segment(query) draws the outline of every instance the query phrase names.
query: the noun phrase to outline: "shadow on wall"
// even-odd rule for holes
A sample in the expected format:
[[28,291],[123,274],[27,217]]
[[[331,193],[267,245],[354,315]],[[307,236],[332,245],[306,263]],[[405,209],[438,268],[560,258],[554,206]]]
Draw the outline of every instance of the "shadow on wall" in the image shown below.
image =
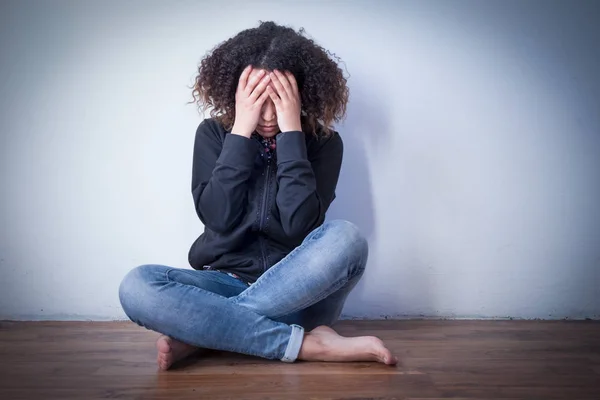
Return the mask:
[[[379,144],[385,143],[390,136],[390,121],[387,109],[380,106],[387,103],[381,96],[384,92],[380,90],[365,90],[365,82],[369,81],[368,77],[350,80],[350,98],[345,121],[336,128],[344,141],[344,155],[342,168],[336,192],[336,198],[327,214],[327,220],[344,219],[355,223],[367,239],[371,248],[377,239],[373,193],[370,164],[376,155],[381,153]],[[350,304],[357,302],[363,304],[365,293],[365,282],[371,274],[378,275],[372,270],[377,269],[377,263],[373,263],[373,251],[371,251],[369,266],[366,275],[352,292]]]
[[375,239],[375,218],[371,179],[371,174],[367,152],[370,147],[367,142],[375,136],[384,135],[389,135],[386,110],[377,107],[379,103],[375,91],[364,92],[358,82],[350,86],[350,100],[348,106],[346,119],[336,128],[344,141],[344,152],[342,168],[336,192],[336,198],[327,214],[327,220],[344,219],[352,222],[358,226],[363,234],[370,242]]
[[[374,190],[371,177],[378,172],[371,169],[375,166],[385,164],[377,161],[390,157],[396,160],[404,154],[389,154],[386,145],[392,141],[392,117],[388,105],[386,88],[374,87],[374,80],[365,76],[350,82],[351,97],[346,120],[338,129],[344,141],[344,158],[336,198],[328,214],[328,219],[346,219],[356,224],[368,240],[371,249],[366,273],[349,297],[342,314],[343,318],[389,318],[408,316],[428,316],[436,314],[433,303],[432,283],[429,274],[431,268],[428,264],[426,254],[419,254],[419,243],[415,242],[415,232],[419,231],[419,218],[410,210],[415,206],[406,188],[400,187],[395,188],[403,202],[393,208],[397,214],[392,219],[402,221],[402,226],[398,226],[393,238],[377,238],[377,213],[375,209]],[[389,257],[390,251],[381,251],[380,246],[376,246],[378,239],[389,246],[391,242],[399,257]],[[403,185],[399,176],[398,182],[392,179],[387,185]],[[396,265],[399,260],[409,260],[405,265]],[[386,220],[386,215],[379,215],[379,220]]]

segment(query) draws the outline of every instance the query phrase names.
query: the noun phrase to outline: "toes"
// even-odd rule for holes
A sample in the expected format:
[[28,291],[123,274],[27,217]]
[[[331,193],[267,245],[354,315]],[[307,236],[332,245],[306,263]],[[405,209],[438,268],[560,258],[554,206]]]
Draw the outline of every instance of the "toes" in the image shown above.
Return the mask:
[[397,358],[392,355],[390,351],[380,339],[376,337],[372,337],[370,338],[372,349],[372,354],[376,357],[379,362],[389,365],[393,365],[397,363]]
[[157,354],[157,363],[160,369],[163,370],[167,370],[170,366],[172,363],[172,354],[170,353],[164,353],[160,351]]
[[165,370],[166,363],[159,357],[157,357],[157,364],[160,370]]
[[387,360],[386,364],[389,365],[395,365],[399,362],[398,357],[391,355],[387,358]]
[[171,363],[169,359],[163,358],[159,358],[157,361],[157,363],[160,369],[162,370],[166,370],[170,367]]
[[398,361],[398,358],[390,354],[382,357],[382,362],[387,365],[396,365]]
[[171,346],[169,341],[167,337],[165,336],[161,336],[157,341],[156,346],[158,351],[164,353],[169,353],[171,350]]
[[383,358],[384,358],[384,363],[386,363],[388,365],[393,365],[397,363],[398,361],[398,359],[392,355],[392,354],[386,347],[384,354],[385,354]]

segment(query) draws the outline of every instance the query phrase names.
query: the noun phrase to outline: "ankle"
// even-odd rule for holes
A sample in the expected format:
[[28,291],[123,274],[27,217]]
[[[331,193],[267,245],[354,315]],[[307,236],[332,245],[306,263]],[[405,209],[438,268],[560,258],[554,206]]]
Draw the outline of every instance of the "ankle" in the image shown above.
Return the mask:
[[304,337],[298,356],[298,360],[315,360],[319,358],[318,356],[324,352],[325,347],[322,340],[318,335],[314,335],[309,332],[305,333]]

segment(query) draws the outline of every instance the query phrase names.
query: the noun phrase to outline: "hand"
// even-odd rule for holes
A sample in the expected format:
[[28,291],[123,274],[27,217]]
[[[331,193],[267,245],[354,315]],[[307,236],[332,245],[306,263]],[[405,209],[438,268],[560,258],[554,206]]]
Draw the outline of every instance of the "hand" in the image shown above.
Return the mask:
[[270,80],[270,76],[263,71],[255,72],[251,77],[252,67],[250,64],[244,70],[240,76],[236,92],[235,117],[234,124],[231,133],[243,136],[249,138],[255,130],[259,120],[262,106],[268,97],[268,93],[265,89]]
[[276,110],[278,124],[281,132],[292,131],[302,131],[300,118],[301,104],[297,83],[292,73],[286,70],[285,74],[277,70],[275,70],[270,74],[272,85],[276,87],[274,91],[270,84],[266,91],[274,103]]

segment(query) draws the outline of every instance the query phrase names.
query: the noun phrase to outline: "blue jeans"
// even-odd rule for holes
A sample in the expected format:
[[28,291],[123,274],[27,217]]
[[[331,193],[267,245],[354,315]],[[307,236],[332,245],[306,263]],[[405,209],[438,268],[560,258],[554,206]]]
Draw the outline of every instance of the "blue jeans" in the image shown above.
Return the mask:
[[198,347],[242,353],[291,363],[298,357],[305,331],[320,325],[332,325],[338,318],[348,295],[363,274],[368,256],[368,243],[351,222],[339,220],[327,222],[310,233],[299,246],[278,263],[269,269],[252,286],[221,271],[180,269],[157,265],[143,265],[134,269],[125,276],[119,288],[120,301],[125,312],[133,322],[178,340]]

